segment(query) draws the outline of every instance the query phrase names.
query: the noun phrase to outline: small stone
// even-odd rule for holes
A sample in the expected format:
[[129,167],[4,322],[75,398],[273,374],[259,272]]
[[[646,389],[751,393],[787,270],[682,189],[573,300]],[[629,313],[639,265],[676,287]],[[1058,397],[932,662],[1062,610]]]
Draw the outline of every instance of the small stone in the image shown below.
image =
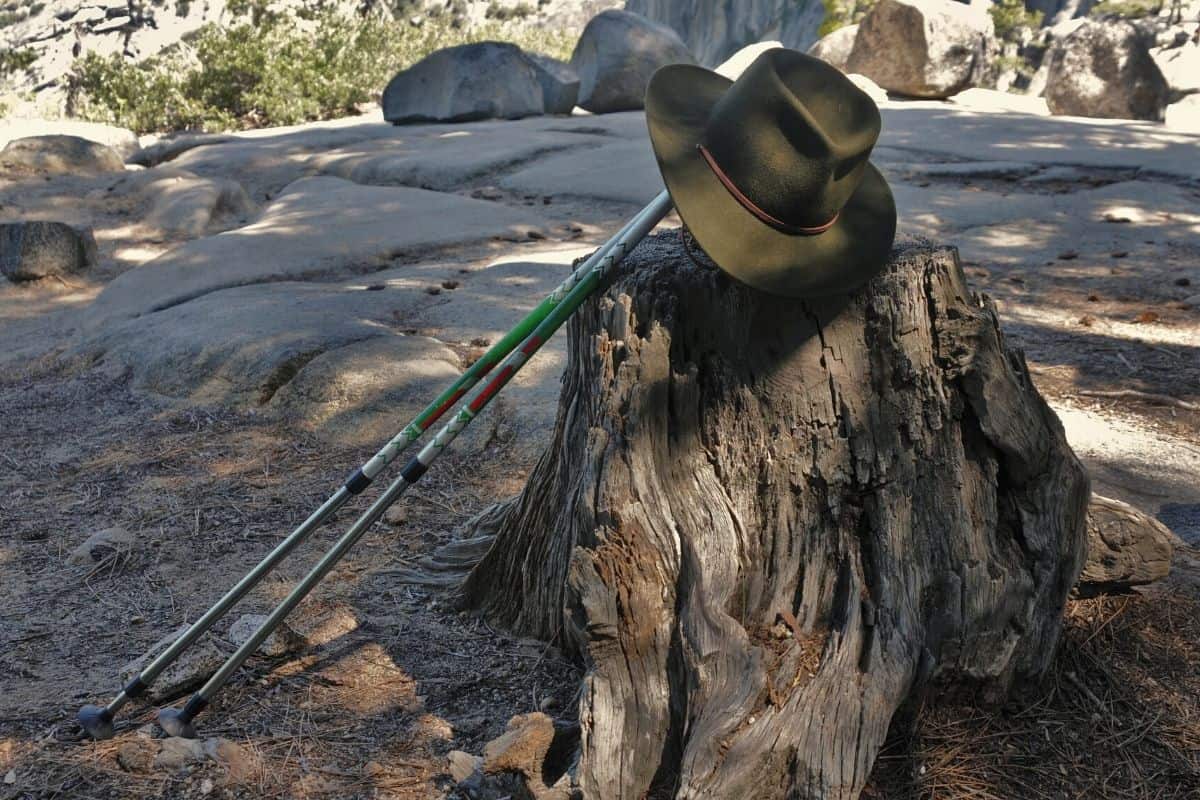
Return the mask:
[[[271,658],[278,658],[303,647],[303,638],[296,634],[285,622],[275,629],[258,648],[257,654]],[[234,645],[239,647],[249,639],[267,619],[267,615],[245,614],[232,624],[228,633],[228,638]]]
[[1078,258],[1079,254],[1076,250],[1067,250],[1058,254],[1057,257],[1060,260],[1072,260]]
[[460,287],[460,282],[456,280],[446,280],[441,283],[441,287],[446,290],[454,290]]
[[1090,293],[1087,297],[1087,302],[1099,302],[1101,298],[1095,293]]
[[386,523],[395,527],[401,526],[407,521],[408,515],[407,507],[402,504],[396,503],[389,507],[384,514],[384,519]]
[[199,740],[176,737],[170,737],[160,741],[161,748],[158,753],[153,759],[153,766],[160,769],[177,770],[190,765],[202,762],[206,759],[205,744]]
[[1181,303],[1191,308],[1200,308],[1200,294],[1196,294],[1184,299]]
[[1175,280],[1174,283],[1175,286],[1183,287],[1187,287],[1191,285],[1191,280],[1186,277],[1182,277]]
[[460,750],[451,750],[447,756],[448,766],[448,771],[455,782],[460,784],[465,782],[480,769],[483,759]]
[[1085,327],[1091,327],[1096,323],[1096,318],[1090,315],[1084,315],[1078,320],[1078,324]]
[[1133,222],[1130,217],[1120,214],[1112,212],[1106,212],[1103,218],[1105,222],[1119,224],[1125,224]]
[[1144,311],[1135,318],[1135,322],[1141,324],[1148,324],[1157,322],[1160,320],[1160,316],[1157,312],[1149,311]]
[[199,791],[201,795],[206,796],[212,793],[215,787],[214,782],[209,778],[204,778],[201,783]]
[[425,291],[427,294],[436,296],[440,294],[442,290],[440,287],[436,286],[426,287]]
[[543,240],[547,237],[545,234],[539,231],[535,230],[531,230],[527,232],[528,238],[532,240]]
[[1128,256],[1128,251],[1115,251],[1111,253],[1111,257],[1115,259],[1119,259],[1124,258]]
[[7,772],[4,778],[4,783],[7,785],[12,785],[16,783],[17,776],[15,770],[11,770]]
[[119,527],[113,527],[93,533],[67,557],[67,562],[73,565],[86,565],[100,562],[116,554],[129,551],[134,543],[134,537],[126,529]]

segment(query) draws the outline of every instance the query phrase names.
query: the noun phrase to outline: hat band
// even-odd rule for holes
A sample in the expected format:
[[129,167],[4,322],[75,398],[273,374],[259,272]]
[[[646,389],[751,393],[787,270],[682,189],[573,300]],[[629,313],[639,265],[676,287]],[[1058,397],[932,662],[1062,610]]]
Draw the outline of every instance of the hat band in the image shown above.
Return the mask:
[[700,143],[695,146],[710,169],[736,201],[762,222],[784,233],[795,235],[814,235],[826,232],[837,222],[840,212],[836,213],[826,222],[816,226],[806,227],[792,225],[778,219],[758,206],[744,194],[720,167],[706,147]]

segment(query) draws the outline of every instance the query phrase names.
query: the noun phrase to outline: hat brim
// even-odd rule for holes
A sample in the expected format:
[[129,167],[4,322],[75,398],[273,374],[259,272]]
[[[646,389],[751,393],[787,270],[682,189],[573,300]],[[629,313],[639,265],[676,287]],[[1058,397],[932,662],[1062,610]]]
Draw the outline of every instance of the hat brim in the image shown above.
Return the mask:
[[793,297],[818,297],[846,292],[868,281],[886,262],[894,240],[896,225],[896,203],[884,177],[868,162],[859,185],[830,229],[820,234],[800,235],[784,233],[760,220],[737,201],[715,175],[697,149],[713,108],[733,82],[717,73],[692,65],[669,65],[656,72],[647,89],[645,105],[651,143],[676,210],[694,238],[718,266],[738,280],[768,293]]

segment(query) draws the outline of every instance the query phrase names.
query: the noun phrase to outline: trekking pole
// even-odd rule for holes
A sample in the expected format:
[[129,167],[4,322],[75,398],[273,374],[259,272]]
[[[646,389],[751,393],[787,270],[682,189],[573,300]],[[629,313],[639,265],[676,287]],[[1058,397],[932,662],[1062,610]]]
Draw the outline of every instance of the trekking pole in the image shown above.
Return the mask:
[[341,487],[169,646],[129,681],[106,706],[84,705],[76,717],[84,731],[95,739],[108,739],[114,734],[113,723],[116,713],[131,700],[143,695],[156,678],[202,635],[207,631],[315,530],[354,496],[364,491],[381,471],[449,410],[497,364],[512,352],[593,269],[628,231],[636,218],[583,262],[560,285],[499,341],[494,345],[381,449],[350,476]]
[[470,395],[464,406],[402,470],[400,475],[344,534],[257,629],[182,708],[163,708],[158,715],[159,724],[168,735],[194,738],[196,734],[193,722],[232,675],[398,498],[421,478],[436,459],[555,332],[601,284],[617,263],[640,242],[671,209],[671,199],[664,190],[628,223],[603,249],[605,253],[532,330],[517,349],[511,352],[496,372]]

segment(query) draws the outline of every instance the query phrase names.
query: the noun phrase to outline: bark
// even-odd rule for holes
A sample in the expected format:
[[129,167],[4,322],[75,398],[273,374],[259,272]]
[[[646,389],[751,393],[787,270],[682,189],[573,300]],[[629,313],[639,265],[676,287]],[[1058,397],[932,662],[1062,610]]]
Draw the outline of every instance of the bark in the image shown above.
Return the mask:
[[1088,481],[1052,412],[1032,385],[1021,354],[1006,347],[991,301],[968,290],[955,250],[914,244],[898,248],[883,274],[852,296],[802,302],[765,295],[736,284],[710,265],[689,261],[673,232],[649,238],[633,254],[611,288],[588,303],[569,325],[569,358],[554,436],[521,495],[495,518],[495,541],[459,590],[462,602],[523,635],[556,638],[583,659],[587,670],[580,702],[581,745],[575,778],[584,798],[852,798],[860,794],[896,709],[922,687],[964,685],[997,693],[1045,671],[1061,631],[1061,611],[1083,564]]

